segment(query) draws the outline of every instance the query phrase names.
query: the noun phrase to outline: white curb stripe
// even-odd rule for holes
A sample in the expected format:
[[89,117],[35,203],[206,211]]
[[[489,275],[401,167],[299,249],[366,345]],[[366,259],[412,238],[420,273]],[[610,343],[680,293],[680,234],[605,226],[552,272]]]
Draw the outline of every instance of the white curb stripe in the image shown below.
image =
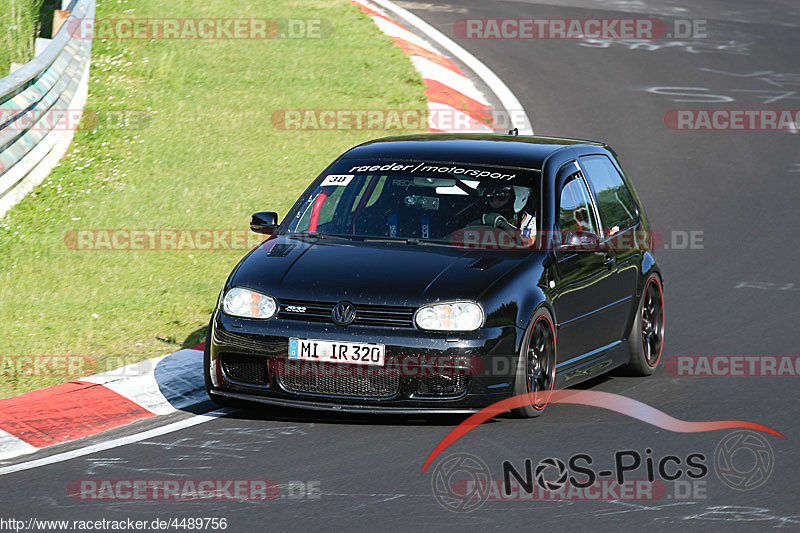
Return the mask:
[[6,459],[31,453],[37,450],[37,448],[26,442],[0,429],[0,460]]
[[81,380],[95,383],[102,385],[142,407],[155,414],[168,414],[174,411],[160,391],[155,378],[154,369],[158,363],[168,356],[163,356],[129,365],[103,373],[87,377]]
[[203,351],[189,349],[182,349],[172,354],[136,363],[117,369],[85,378],[81,380],[99,384],[104,386],[157,415],[169,414],[179,409],[204,401],[206,398],[203,374],[198,370],[202,368]]
[[487,106],[491,105],[484,96],[467,77],[458,74],[449,69],[420,56],[409,56],[412,62],[423,78],[437,81]]
[[452,40],[424,21],[409,11],[398,6],[388,0],[372,0],[372,2],[401,17],[406,22],[420,31],[437,44],[457,58],[480,77],[498,98],[507,112],[519,117],[519,124],[514,125],[519,129],[519,135],[533,135],[533,130],[531,122],[517,98],[499,77],[478,59]]

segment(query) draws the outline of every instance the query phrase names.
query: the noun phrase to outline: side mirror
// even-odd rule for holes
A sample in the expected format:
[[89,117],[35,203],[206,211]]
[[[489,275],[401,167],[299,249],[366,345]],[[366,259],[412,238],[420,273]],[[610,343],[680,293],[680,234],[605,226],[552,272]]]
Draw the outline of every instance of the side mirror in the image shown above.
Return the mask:
[[250,221],[250,228],[253,232],[260,233],[267,235],[273,235],[278,225],[278,216],[276,212],[257,212],[252,215]]
[[568,233],[565,241],[560,245],[560,250],[565,251],[581,252],[582,251],[597,251],[600,247],[599,242],[599,238],[595,233],[584,231],[575,230]]

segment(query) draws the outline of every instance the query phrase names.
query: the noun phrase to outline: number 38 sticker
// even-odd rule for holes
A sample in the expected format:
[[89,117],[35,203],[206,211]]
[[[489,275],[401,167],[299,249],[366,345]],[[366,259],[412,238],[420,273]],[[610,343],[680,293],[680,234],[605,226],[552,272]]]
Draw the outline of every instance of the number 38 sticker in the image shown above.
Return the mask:
[[321,184],[321,186],[346,186],[353,179],[354,175],[328,175]]

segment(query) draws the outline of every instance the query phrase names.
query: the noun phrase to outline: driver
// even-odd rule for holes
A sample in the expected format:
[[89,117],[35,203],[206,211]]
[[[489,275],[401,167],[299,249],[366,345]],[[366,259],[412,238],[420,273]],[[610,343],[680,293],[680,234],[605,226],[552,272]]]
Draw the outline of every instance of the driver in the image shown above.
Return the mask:
[[529,202],[530,189],[523,187],[516,187],[508,184],[493,182],[481,183],[477,190],[480,197],[484,213],[477,223],[505,230],[518,230],[524,243],[528,246],[532,245],[535,240],[536,216],[524,210]]
[[483,183],[478,187],[478,193],[481,199],[485,211],[480,220],[480,224],[487,225],[502,229],[517,229],[515,225],[514,189],[511,185],[493,182]]

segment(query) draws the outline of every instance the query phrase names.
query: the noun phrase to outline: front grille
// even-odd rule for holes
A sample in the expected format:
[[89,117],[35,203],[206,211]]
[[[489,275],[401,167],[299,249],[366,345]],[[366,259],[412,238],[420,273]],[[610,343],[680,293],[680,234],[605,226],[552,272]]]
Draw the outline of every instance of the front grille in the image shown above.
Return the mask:
[[451,376],[443,375],[434,375],[430,376],[422,376],[418,378],[417,385],[417,395],[422,396],[430,396],[434,397],[441,396],[458,396],[465,392],[467,385],[467,377],[462,375]]
[[222,369],[225,375],[233,381],[247,384],[263,386],[269,383],[268,363],[267,359],[262,357],[239,354],[221,353],[220,357]]
[[[354,304],[356,316],[352,324],[357,325],[412,328],[415,308],[411,307],[380,305]],[[317,302],[297,300],[283,300],[278,301],[280,306],[278,317],[284,319],[328,323],[332,323],[331,312],[336,303]],[[289,307],[298,309],[298,311],[289,311]],[[300,308],[305,311],[299,312]]]
[[364,369],[350,365],[329,365],[310,367],[286,365],[279,366],[278,379],[283,388],[291,392],[318,394],[338,396],[379,398],[389,398],[398,394],[400,387],[400,372],[396,370],[389,370],[381,368]]

